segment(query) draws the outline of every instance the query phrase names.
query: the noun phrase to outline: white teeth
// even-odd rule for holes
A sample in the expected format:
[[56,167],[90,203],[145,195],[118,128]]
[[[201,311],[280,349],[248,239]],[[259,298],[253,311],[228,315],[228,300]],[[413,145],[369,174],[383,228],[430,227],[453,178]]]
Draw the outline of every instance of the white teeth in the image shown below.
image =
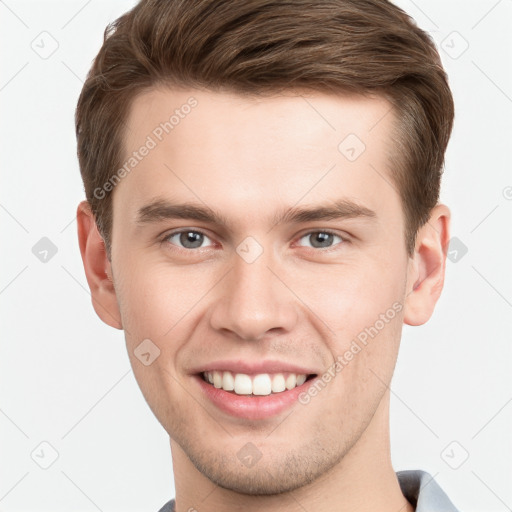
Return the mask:
[[252,384],[251,379],[248,375],[242,374],[236,374],[234,381],[234,390],[236,394],[247,395],[252,393]]
[[297,381],[296,375],[294,374],[290,374],[286,379],[286,388],[289,390],[294,389],[292,388],[296,387]]
[[271,394],[271,377],[267,374],[260,374],[255,376],[252,382],[252,393],[255,395],[267,395]]
[[234,379],[233,375],[229,372],[225,371],[223,374],[223,383],[222,388],[227,391],[233,391],[234,389]]
[[305,381],[306,379],[306,375],[302,374],[303,375],[297,375],[296,380],[296,385],[298,386],[302,385]]
[[284,376],[281,374],[275,374],[272,380],[272,392],[276,393],[284,391],[286,388]]
[[223,383],[223,378],[221,373],[217,371],[214,371],[213,374],[213,383],[214,387],[219,388],[221,388]]
[[216,388],[221,388],[226,391],[232,391],[236,394],[243,395],[258,395],[263,396],[281,392],[292,389],[303,384],[307,380],[307,375],[303,374],[295,374],[291,373],[287,374],[280,373],[272,374],[259,374],[252,377],[246,374],[238,373],[234,375],[228,371],[215,371],[203,372],[204,379]]

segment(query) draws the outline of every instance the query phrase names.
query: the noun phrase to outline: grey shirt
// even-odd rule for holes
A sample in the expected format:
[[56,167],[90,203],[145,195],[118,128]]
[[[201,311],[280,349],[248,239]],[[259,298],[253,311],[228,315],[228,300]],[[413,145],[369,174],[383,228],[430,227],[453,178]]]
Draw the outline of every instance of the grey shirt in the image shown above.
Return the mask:
[[[397,471],[397,475],[402,492],[407,500],[414,506],[416,512],[458,512],[456,508],[435,481],[428,473],[418,470]],[[164,505],[159,512],[175,512],[175,500],[173,499]]]

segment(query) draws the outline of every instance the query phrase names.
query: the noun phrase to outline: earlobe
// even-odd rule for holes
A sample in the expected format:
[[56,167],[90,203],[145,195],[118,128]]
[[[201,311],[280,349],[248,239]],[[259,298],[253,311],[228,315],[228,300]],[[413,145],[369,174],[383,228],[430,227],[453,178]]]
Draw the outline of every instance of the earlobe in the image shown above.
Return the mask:
[[83,201],[78,205],[77,214],[78,237],[81,255],[87,280],[91,293],[93,307],[102,321],[115,328],[122,329],[122,323],[112,276],[111,264],[107,257],[104,241],[99,232],[88,201]]
[[428,222],[418,230],[416,241],[415,250],[409,261],[404,314],[404,322],[409,325],[421,325],[427,322],[432,314],[443,287],[445,274],[446,254],[449,238],[449,232],[450,212],[447,206],[439,203],[432,211]]

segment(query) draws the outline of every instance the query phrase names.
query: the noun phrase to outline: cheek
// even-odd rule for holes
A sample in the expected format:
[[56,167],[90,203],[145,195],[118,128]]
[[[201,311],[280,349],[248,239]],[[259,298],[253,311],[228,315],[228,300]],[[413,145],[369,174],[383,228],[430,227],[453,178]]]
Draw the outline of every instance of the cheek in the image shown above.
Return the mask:
[[[190,336],[191,322],[195,306],[204,294],[204,290],[198,287],[198,281],[179,268],[143,260],[137,261],[127,259],[118,268],[116,287],[125,333],[126,346],[135,377],[146,400],[156,417],[163,421],[167,418],[176,417],[177,411],[187,409],[187,395],[180,391],[184,384],[177,369],[181,349],[185,346]],[[150,356],[159,355],[147,366],[136,354],[141,354],[142,341],[149,339],[158,349],[149,348]]]
[[174,267],[167,264],[147,262],[139,262],[135,265],[131,265],[127,261],[121,270],[119,284],[116,288],[122,316],[123,324],[132,343],[135,343],[138,337],[162,340],[187,322],[183,322],[204,294],[205,287],[209,284],[204,281],[205,276],[197,272],[187,272],[185,267]]
[[[208,268],[194,270],[185,267],[172,266],[167,262],[156,262],[149,259],[138,261],[134,258],[123,262],[123,267],[119,266],[116,286],[125,334],[126,345],[135,376],[146,399],[155,413],[165,407],[170,407],[169,402],[163,397],[175,395],[176,380],[182,379],[179,369],[182,362],[182,355],[198,324],[202,301],[207,291],[215,284],[215,277]],[[156,344],[158,357],[150,366],[146,366],[136,357],[142,342],[147,339]],[[173,407],[179,406],[179,393],[171,401]]]
[[331,389],[333,401],[340,404],[340,410],[346,415],[360,418],[376,408],[391,378],[398,351],[403,319],[403,294],[405,283],[405,274],[401,262],[379,262],[375,259],[350,266],[324,276],[316,281],[320,286],[310,287],[308,304],[329,328],[331,332],[327,337],[333,361],[338,361]]
[[395,325],[401,327],[400,311],[402,307],[405,279],[405,272],[400,264],[375,260],[373,261],[362,261],[349,265],[341,265],[332,269],[328,267],[304,279],[301,291],[297,293],[334,336],[333,349],[338,353],[345,350],[352,340],[367,328],[377,325],[378,331],[396,335]]

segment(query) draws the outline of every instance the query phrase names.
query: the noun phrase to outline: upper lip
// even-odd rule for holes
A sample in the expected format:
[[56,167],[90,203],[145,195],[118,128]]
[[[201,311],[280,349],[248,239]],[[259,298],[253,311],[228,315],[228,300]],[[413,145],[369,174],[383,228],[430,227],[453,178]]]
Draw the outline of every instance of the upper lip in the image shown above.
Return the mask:
[[292,373],[309,375],[314,374],[319,374],[316,370],[302,366],[297,365],[286,362],[273,360],[255,361],[246,361],[239,359],[237,360],[219,360],[199,366],[191,370],[191,373],[196,374],[215,370],[222,371],[229,371],[233,373],[253,374],[272,373],[282,373],[287,372]]

